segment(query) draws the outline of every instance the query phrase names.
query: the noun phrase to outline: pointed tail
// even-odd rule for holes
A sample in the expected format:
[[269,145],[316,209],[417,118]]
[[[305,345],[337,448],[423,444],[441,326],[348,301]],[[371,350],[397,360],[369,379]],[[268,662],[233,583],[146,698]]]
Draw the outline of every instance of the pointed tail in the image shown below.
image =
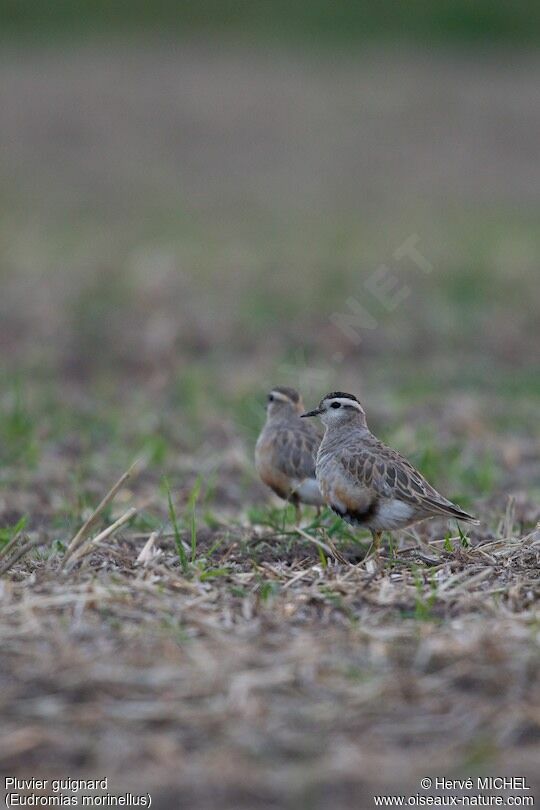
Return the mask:
[[469,523],[478,525],[481,522],[476,518],[450,502],[441,502],[428,497],[423,499],[433,510],[439,514],[448,516]]

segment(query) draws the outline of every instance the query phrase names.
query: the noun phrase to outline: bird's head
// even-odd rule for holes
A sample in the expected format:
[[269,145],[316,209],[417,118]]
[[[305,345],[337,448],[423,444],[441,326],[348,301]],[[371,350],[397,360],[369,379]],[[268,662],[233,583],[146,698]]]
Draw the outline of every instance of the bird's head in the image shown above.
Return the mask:
[[328,428],[337,426],[358,424],[365,427],[366,425],[366,418],[364,410],[358,399],[354,395],[342,392],[332,392],[323,397],[317,408],[300,415],[303,417],[308,417],[319,416],[324,425]]
[[276,386],[269,392],[267,400],[267,414],[268,418],[280,417],[295,414],[302,414],[305,409],[300,393],[293,388],[284,386]]

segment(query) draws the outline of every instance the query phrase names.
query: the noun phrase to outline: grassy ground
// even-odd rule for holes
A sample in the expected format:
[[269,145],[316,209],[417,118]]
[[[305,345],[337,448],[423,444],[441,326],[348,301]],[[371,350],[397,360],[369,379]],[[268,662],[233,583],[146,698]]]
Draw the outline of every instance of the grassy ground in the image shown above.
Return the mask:
[[[538,584],[540,496],[538,323],[540,249],[536,96],[540,64],[535,54],[516,54],[503,70],[493,56],[379,52],[341,59],[209,48],[200,42],[166,49],[90,46],[81,49],[4,51],[1,62],[0,333],[0,639],[0,771],[12,776],[108,776],[113,791],[151,791],[156,806],[225,807],[371,807],[374,791],[417,792],[420,776],[533,773],[538,757]],[[409,457],[439,489],[482,520],[465,538],[445,522],[431,522],[399,537],[381,572],[364,561],[368,537],[352,533],[327,513],[318,523],[307,509],[302,526],[310,537],[339,552],[340,562],[294,529],[291,516],[256,481],[251,457],[267,388],[274,383],[298,385],[309,405],[335,387],[361,395],[374,431]],[[77,564],[62,566],[70,541],[116,480],[139,457],[143,463],[99,514]],[[400,294],[391,306],[372,291],[382,264],[394,275]],[[414,234],[429,268],[395,257],[400,245]],[[338,328],[353,298],[365,314],[353,331]],[[137,511],[109,537],[89,542],[134,507]]]

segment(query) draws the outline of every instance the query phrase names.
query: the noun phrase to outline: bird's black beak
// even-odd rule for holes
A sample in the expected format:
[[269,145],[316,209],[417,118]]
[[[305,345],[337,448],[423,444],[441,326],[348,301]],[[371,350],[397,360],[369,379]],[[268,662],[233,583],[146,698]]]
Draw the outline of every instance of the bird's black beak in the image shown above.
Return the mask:
[[300,418],[312,417],[320,415],[322,412],[322,410],[318,408],[304,413],[300,415],[302,417]]

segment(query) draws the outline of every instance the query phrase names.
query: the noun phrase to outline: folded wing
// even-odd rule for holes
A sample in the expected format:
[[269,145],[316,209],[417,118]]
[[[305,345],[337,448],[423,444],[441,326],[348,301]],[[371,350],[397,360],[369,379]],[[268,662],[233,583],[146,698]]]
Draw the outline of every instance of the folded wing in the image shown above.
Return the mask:
[[396,451],[378,442],[341,459],[341,463],[349,474],[364,486],[369,487],[378,497],[395,499],[412,506],[419,515],[439,515],[453,517],[463,521],[477,523],[475,518],[438,493],[414,467]]

